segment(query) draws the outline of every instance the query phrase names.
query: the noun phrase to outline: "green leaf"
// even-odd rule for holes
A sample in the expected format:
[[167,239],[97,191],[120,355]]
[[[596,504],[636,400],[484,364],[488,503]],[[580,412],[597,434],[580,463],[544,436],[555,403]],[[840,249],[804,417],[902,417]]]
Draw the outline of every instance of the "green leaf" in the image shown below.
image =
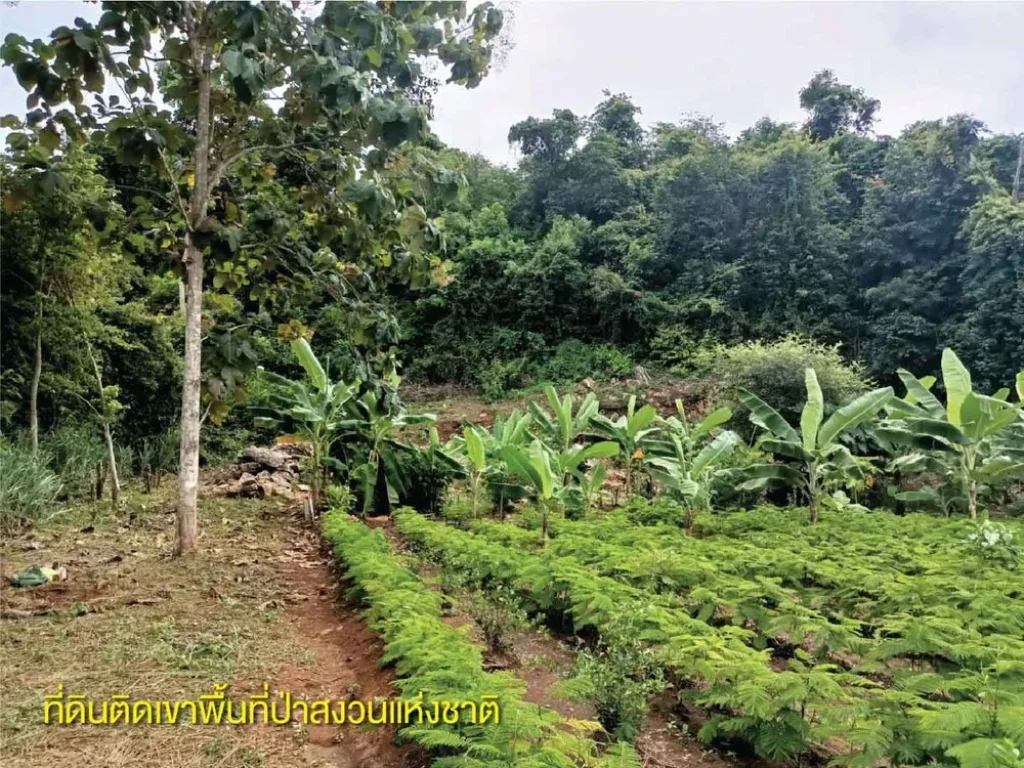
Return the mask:
[[786,440],[794,442],[800,442],[800,437],[795,430],[778,412],[755,395],[744,389],[738,389],[738,395],[741,401],[750,411],[749,420],[756,425]]
[[698,453],[693,462],[692,471],[694,475],[698,475],[708,468],[716,464],[735,449],[740,442],[739,438],[734,432],[726,430],[720,433]]
[[824,410],[824,405],[822,393],[814,368],[806,368],[805,373],[805,384],[807,392],[807,399],[801,415],[801,428],[804,450],[810,453],[814,451],[817,444],[818,430],[821,424]]
[[792,467],[781,464],[760,464],[747,467],[737,473],[739,477],[745,479],[738,488],[752,490],[762,487],[769,481],[778,481],[793,486],[801,487],[806,485],[806,479],[802,473]]
[[47,150],[51,152],[57,149],[60,144],[60,135],[58,131],[51,126],[45,126],[39,133],[39,143]]
[[941,365],[947,400],[947,405],[946,409],[949,421],[957,427],[961,426],[961,408],[965,399],[973,391],[969,372],[950,347],[945,348],[942,353]]
[[850,403],[834,412],[821,428],[818,434],[818,446],[825,447],[832,443],[839,434],[845,430],[849,429],[872,417],[894,394],[892,387],[886,387],[874,390],[858,397]]
[[476,431],[473,427],[467,427],[464,431],[464,436],[466,447],[467,455],[476,470],[481,471],[486,467],[485,453],[483,443]]
[[293,341],[291,346],[296,359],[304,369],[318,391],[323,391],[327,385],[327,377],[325,372],[306,339],[302,338]]
[[931,377],[926,377],[920,380],[908,371],[904,369],[898,369],[897,374],[907,390],[906,401],[912,404],[919,403],[924,410],[933,418],[943,418],[946,413],[945,409],[937,398],[929,391],[935,380]]
[[715,428],[727,422],[732,416],[732,410],[725,406],[718,408],[701,420],[693,429],[690,436],[695,440]]

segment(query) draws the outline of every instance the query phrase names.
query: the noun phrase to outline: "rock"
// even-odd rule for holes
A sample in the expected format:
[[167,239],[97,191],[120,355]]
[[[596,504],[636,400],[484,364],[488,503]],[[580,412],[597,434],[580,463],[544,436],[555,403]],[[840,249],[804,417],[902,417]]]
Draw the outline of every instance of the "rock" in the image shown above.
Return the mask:
[[257,463],[263,467],[268,467],[275,470],[287,469],[295,464],[294,454],[277,447],[272,448],[256,446],[249,446],[243,453],[243,458]]

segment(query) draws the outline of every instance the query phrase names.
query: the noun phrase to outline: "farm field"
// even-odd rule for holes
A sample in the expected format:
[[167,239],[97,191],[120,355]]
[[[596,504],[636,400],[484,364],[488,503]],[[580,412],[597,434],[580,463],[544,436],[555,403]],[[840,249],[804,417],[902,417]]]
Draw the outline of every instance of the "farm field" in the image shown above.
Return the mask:
[[803,525],[805,510],[760,510],[707,521],[690,537],[671,524],[639,524],[623,509],[582,524],[561,520],[551,526],[551,540],[542,547],[536,515],[500,522],[476,521],[466,531],[403,509],[396,513],[396,528],[427,558],[485,590],[512,590],[533,611],[577,634],[628,632],[652,647],[681,701],[699,713],[701,739],[743,745],[765,759],[782,760],[807,752],[839,764],[872,765],[878,761],[917,762],[949,754],[969,764],[990,759],[1015,764],[1014,746],[1023,736],[1024,576],[978,558],[963,541],[969,530],[962,522],[939,523],[928,517],[829,516],[812,530]]
[[146,2],[0,1],[0,684],[0,765],[9,768],[1024,768],[1024,139],[1018,75],[1024,3],[824,4],[465,2],[206,0]]

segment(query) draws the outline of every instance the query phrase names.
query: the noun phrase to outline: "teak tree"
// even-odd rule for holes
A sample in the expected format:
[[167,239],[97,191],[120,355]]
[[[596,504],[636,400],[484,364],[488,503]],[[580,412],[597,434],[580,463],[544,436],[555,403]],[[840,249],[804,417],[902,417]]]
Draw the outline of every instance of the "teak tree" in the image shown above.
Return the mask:
[[[184,374],[181,404],[176,554],[188,553],[198,546],[197,500],[202,393],[203,292],[211,243],[224,229],[218,209],[218,189],[238,168],[257,163],[273,176],[272,154],[297,150],[315,172],[335,174],[337,195],[309,199],[309,190],[298,190],[306,206],[338,227],[359,230],[359,216],[389,221],[405,236],[416,237],[407,217],[400,217],[395,195],[381,185],[376,171],[383,168],[392,149],[425,135],[428,111],[418,98],[429,82],[424,73],[437,64],[449,70],[449,81],[473,87],[487,71],[494,40],[502,27],[502,12],[485,2],[468,12],[461,2],[397,3],[327,3],[316,16],[306,15],[300,3],[184,2],[107,2],[96,25],[76,17],[74,25],[57,27],[46,42],[9,34],[1,54],[29,94],[26,124],[41,145],[53,151],[62,143],[62,129],[75,141],[101,131],[124,161],[151,164],[173,183],[179,228],[180,268],[184,285]],[[31,134],[15,133],[9,144],[28,144]],[[109,77],[120,94],[104,99]],[[86,104],[85,91],[96,94],[94,106]]]

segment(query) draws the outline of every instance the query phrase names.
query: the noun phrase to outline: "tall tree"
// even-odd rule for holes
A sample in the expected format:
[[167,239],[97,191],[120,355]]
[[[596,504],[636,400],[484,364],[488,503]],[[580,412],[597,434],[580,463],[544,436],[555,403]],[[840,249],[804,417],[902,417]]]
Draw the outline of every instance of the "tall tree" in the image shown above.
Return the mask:
[[832,70],[825,69],[815,74],[807,85],[799,93],[801,107],[810,113],[804,128],[814,140],[825,140],[849,131],[862,132],[870,130],[880,105],[878,100],[867,96],[862,89],[839,82]]
[[[273,178],[271,156],[297,150],[314,171],[334,173],[342,193],[339,199],[304,200],[314,217],[341,203],[349,205],[350,227],[358,234],[361,217],[397,207],[394,198],[378,181],[377,171],[386,164],[392,148],[423,137],[427,110],[407,95],[422,79],[425,64],[434,59],[450,69],[449,80],[474,87],[487,70],[492,40],[500,30],[503,15],[488,3],[477,5],[467,17],[464,3],[327,3],[315,18],[301,14],[298,4],[183,1],[106,3],[97,25],[76,18],[73,27],[58,27],[47,42],[8,35],[1,53],[29,94],[29,121],[44,142],[55,147],[61,127],[77,138],[92,130],[102,131],[124,156],[156,166],[173,184],[180,237],[180,262],[185,288],[185,327],[176,554],[194,551],[198,537],[197,498],[201,412],[203,292],[212,240],[232,236],[231,213],[215,216],[219,188],[229,176]],[[87,106],[84,91],[102,94],[110,77],[125,100],[115,96]],[[153,97],[158,86],[150,65],[156,63],[162,107]]]

